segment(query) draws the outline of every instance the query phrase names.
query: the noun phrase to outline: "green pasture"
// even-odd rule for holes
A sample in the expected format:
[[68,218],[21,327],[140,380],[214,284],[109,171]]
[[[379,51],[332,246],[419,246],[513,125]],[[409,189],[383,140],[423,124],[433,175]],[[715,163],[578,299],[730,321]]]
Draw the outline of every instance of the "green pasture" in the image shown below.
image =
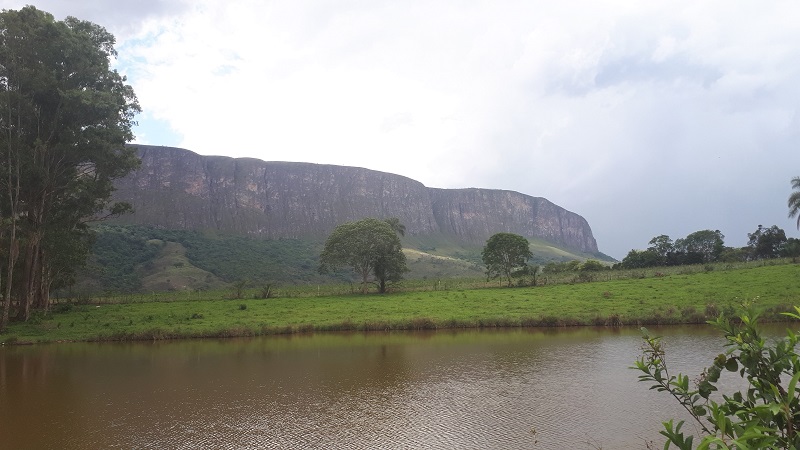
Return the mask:
[[800,264],[786,264],[740,268],[699,268],[695,270],[676,270],[671,273],[651,273],[619,279],[612,277],[613,271],[603,272],[593,281],[516,288],[498,287],[496,283],[471,283],[494,287],[466,288],[469,284],[427,280],[416,290],[409,286],[406,290],[385,295],[364,295],[356,294],[324,295],[328,290],[308,288],[303,295],[261,299],[251,298],[233,299],[219,291],[214,297],[208,293],[177,293],[114,299],[99,299],[101,303],[79,304],[59,303],[49,315],[35,317],[27,323],[14,323],[0,338],[0,342],[21,343],[64,341],[156,339],[241,336],[320,331],[422,329],[476,327],[559,326],[615,326],[649,324],[701,323],[720,314],[732,314],[744,302],[753,303],[770,320],[780,319],[780,313],[800,304]]

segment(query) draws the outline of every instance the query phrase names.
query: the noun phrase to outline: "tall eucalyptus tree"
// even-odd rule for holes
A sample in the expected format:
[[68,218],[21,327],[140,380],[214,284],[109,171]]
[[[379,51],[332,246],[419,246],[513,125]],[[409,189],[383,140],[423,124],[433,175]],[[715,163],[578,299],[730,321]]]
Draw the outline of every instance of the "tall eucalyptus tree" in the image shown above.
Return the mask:
[[0,14],[0,175],[0,211],[2,243],[7,257],[3,259],[3,294],[1,330],[8,324],[10,311],[15,310],[17,318],[27,321],[33,308],[49,308],[49,292],[55,283],[66,281],[87,254],[89,235],[86,223],[104,215],[121,213],[130,207],[124,204],[112,204],[113,180],[127,174],[139,165],[134,149],[124,145],[133,139],[134,116],[140,110],[135,94],[124,77],[110,67],[110,59],[116,57],[114,36],[98,25],[71,17],[57,22],[52,15],[28,5],[20,10],[3,10]]

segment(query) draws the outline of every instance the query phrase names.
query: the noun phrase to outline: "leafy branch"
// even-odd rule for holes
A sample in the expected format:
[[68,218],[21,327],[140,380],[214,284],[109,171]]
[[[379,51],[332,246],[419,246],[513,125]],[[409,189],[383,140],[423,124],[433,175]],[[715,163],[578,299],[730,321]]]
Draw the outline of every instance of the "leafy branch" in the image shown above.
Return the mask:
[[[689,378],[684,374],[671,375],[665,359],[666,353],[660,337],[653,337],[643,328],[643,353],[633,368],[640,371],[639,381],[652,383],[651,389],[669,393],[690,415],[698,425],[702,435],[697,449],[789,449],[800,448],[800,402],[797,385],[800,380],[800,359],[794,349],[799,338],[791,331],[787,331],[785,338],[768,343],[762,336],[758,324],[758,314],[746,309],[736,322],[721,318],[709,323],[724,333],[726,340],[726,350],[715,358],[711,366],[704,370],[695,385],[690,387]],[[716,385],[723,370],[737,373],[749,383],[746,391],[722,396],[722,402],[717,402],[709,397],[718,390]],[[670,420],[663,423],[664,429],[660,433],[668,439],[663,449],[668,450],[672,444],[683,450],[694,449],[694,436],[682,433],[683,422]],[[784,315],[800,320],[800,308],[795,308],[795,312]]]

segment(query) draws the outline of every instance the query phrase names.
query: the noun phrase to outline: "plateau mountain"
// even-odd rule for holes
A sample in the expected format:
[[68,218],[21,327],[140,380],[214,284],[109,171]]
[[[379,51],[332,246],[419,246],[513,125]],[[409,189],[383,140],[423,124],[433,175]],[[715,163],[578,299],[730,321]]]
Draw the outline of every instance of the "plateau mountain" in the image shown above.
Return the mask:
[[152,226],[164,229],[207,231],[270,239],[324,239],[336,225],[366,217],[398,217],[406,227],[407,240],[441,239],[472,247],[481,245],[495,232],[508,232],[546,241],[575,253],[601,256],[589,225],[584,218],[545,199],[511,191],[473,188],[459,189],[430,188],[415,180],[398,175],[360,168],[297,162],[268,162],[256,159],[204,156],[179,148],[137,145],[142,167],[116,182],[115,201],[129,201],[135,212],[117,219],[117,223]]

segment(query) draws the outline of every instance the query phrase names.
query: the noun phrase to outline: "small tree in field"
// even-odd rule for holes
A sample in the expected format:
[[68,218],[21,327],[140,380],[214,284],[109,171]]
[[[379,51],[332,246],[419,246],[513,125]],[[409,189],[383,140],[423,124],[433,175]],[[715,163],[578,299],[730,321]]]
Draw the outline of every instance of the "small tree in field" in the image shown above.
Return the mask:
[[232,283],[233,294],[236,299],[240,299],[243,298],[244,292],[249,284],[249,280],[244,279],[238,280]]
[[483,262],[487,269],[487,276],[491,278],[505,278],[510,287],[512,275],[515,271],[524,270],[527,266],[527,262],[533,255],[530,250],[528,240],[521,236],[511,233],[497,233],[489,238],[481,254]]
[[384,221],[372,218],[368,218],[359,221],[346,223],[336,227],[327,240],[320,258],[321,263],[320,272],[325,273],[331,268],[344,267],[351,267],[361,279],[362,293],[366,293],[367,286],[370,282],[370,276],[374,275],[374,282],[378,287],[380,293],[385,293],[388,283],[400,281],[403,273],[407,271],[405,254],[403,254],[400,240],[392,225]]

